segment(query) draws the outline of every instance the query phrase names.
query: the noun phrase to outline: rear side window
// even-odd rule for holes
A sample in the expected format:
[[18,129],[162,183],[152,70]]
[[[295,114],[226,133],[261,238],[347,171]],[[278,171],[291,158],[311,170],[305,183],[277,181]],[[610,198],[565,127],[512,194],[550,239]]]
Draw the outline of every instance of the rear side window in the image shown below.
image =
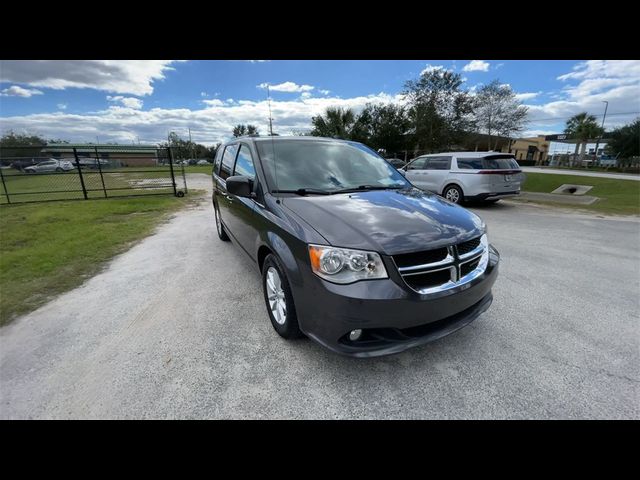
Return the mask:
[[426,157],[422,158],[420,158],[416,159],[409,164],[407,168],[408,170],[419,169],[424,169],[427,161]]
[[221,168],[220,173],[220,178],[224,179],[228,178],[233,170],[236,155],[238,147],[237,145],[231,145],[226,147],[223,155]]
[[234,171],[234,175],[241,175],[246,176],[253,180],[255,179],[255,169],[250,150],[246,145],[241,145],[236,162]]
[[489,170],[494,169],[503,169],[507,170],[514,169],[519,169],[519,166],[512,156],[495,156],[491,157],[469,158],[458,158],[457,160],[458,168],[463,169]]
[[451,157],[429,157],[426,164],[426,169],[435,170],[450,170]]

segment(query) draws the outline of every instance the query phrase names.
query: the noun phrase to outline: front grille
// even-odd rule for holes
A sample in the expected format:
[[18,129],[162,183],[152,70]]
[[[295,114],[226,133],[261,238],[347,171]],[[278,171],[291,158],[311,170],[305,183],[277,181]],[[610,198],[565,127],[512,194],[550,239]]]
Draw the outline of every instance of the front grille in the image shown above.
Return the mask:
[[412,288],[416,290],[419,290],[436,287],[446,283],[451,280],[451,271],[448,267],[447,269],[434,271],[429,272],[403,276],[406,283]]
[[396,264],[399,268],[408,267],[425,264],[435,263],[444,260],[447,256],[449,250],[446,247],[437,249],[411,253],[395,255],[393,258]]
[[[394,255],[393,259],[404,282],[412,289],[422,294],[434,292],[452,288],[462,279],[477,270],[486,247],[482,247],[481,236],[458,244],[425,251]],[[469,281],[476,277],[470,276],[464,280]]]
[[460,266],[460,276],[461,278],[467,275],[477,268],[480,262],[480,257],[478,257],[478,258],[470,262],[465,263]]
[[481,236],[476,238],[459,244],[457,246],[458,255],[463,255],[468,253],[474,250],[479,247],[481,240]]

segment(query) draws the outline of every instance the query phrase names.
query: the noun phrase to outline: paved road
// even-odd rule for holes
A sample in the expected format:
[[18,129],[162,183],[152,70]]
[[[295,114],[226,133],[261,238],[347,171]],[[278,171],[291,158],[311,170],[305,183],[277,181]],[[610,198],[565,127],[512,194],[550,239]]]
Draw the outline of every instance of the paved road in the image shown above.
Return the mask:
[[520,167],[526,173],[560,174],[565,175],[571,175],[591,177],[595,177],[617,179],[640,181],[640,175],[634,174],[616,173],[612,173],[593,171],[567,170],[563,169],[544,168],[533,167]]
[[277,336],[269,323],[261,295],[258,271],[236,246],[216,240],[210,203],[182,212],[153,235],[113,261],[107,269],[78,288],[0,330],[0,418],[640,418],[640,351],[639,347],[640,223],[635,220],[606,219],[507,203],[474,209],[488,222],[490,238],[502,254],[501,273],[494,289],[495,301],[490,310],[470,326],[440,341],[394,356],[365,360],[340,357],[307,340],[288,342]]

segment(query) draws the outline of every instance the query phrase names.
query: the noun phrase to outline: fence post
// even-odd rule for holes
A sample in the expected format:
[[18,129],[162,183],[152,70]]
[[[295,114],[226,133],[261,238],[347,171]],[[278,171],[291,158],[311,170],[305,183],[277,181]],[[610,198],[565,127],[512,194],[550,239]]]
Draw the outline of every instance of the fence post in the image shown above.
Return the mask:
[[88,199],[87,192],[85,186],[83,177],[79,160],[76,149],[74,146],[73,151],[76,162],[77,167],[80,180],[84,197],[85,201],[86,200]]
[[187,183],[186,181],[185,168],[184,164],[181,164],[181,170],[184,186],[185,194],[188,194]]
[[7,188],[5,181],[4,176],[2,172],[2,168],[0,168],[0,175],[7,200],[8,205],[9,204],[11,203]]
[[96,156],[96,160],[97,162],[101,180],[102,185],[104,193],[104,197],[107,198],[107,193],[104,181],[103,174],[101,169],[101,165],[98,152],[97,146],[94,147],[94,148]]
[[168,157],[170,166],[170,170],[172,182],[175,197],[176,195],[177,197],[177,192],[176,183],[173,165],[173,159],[172,154],[171,147],[167,147],[168,153]]

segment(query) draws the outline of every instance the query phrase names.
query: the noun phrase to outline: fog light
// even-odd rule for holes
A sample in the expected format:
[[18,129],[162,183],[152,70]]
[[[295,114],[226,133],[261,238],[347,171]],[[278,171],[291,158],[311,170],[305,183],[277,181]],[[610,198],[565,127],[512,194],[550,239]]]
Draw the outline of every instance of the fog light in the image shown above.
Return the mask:
[[349,335],[349,340],[352,341],[357,341],[362,335],[362,331],[361,329],[357,329],[352,331],[351,331]]

